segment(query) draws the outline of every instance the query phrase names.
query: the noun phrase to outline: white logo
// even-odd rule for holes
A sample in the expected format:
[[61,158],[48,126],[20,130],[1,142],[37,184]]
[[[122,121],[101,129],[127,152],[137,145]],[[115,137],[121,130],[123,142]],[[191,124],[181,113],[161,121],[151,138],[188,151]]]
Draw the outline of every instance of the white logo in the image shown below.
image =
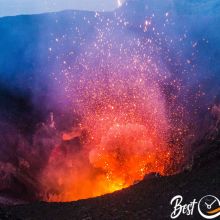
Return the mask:
[[199,203],[198,204],[198,211],[201,216],[207,219],[213,219],[219,216],[220,216],[220,202],[218,198],[214,196],[210,195],[207,195],[200,199]]
[[174,206],[173,212],[172,212],[170,216],[172,219],[176,219],[177,218],[181,215],[187,215],[189,216],[194,214],[194,210],[197,204],[198,213],[204,218],[207,219],[213,219],[218,217],[219,215],[220,217],[220,202],[218,198],[212,195],[207,195],[203,197],[197,203],[196,199],[193,199],[193,201],[187,204],[183,204],[183,197],[180,195],[176,195],[178,196],[173,197],[170,203],[170,204]]

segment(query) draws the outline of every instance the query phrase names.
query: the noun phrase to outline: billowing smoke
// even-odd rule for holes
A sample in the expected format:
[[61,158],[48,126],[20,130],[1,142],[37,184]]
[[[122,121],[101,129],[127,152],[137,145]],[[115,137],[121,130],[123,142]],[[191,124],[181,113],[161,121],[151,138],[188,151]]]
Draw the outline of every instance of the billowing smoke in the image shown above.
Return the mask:
[[210,112],[219,121],[219,91],[218,62],[220,37],[218,31],[218,16],[215,12],[215,2],[191,3],[184,1],[167,1],[167,3],[129,0],[121,8],[111,13],[85,12],[65,12],[47,15],[10,17],[0,19],[0,47],[1,51],[0,68],[1,101],[0,112],[1,145],[0,150],[0,188],[2,192],[9,192],[24,199],[41,199],[49,201],[68,201],[91,197],[111,192],[128,186],[144,178],[146,174],[154,172],[166,175],[181,171],[192,150],[193,143],[204,135],[210,128],[211,121]]

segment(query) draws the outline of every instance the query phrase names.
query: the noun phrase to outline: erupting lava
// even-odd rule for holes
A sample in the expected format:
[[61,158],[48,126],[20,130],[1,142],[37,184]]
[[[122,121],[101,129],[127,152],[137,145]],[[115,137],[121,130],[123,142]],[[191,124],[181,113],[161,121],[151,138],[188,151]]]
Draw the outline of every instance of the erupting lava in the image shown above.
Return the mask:
[[158,86],[153,80],[151,84],[149,77],[144,76],[142,72],[136,75],[136,81],[132,76],[132,71],[124,80],[119,72],[109,75],[105,82],[101,81],[100,75],[96,72],[93,76],[93,81],[90,80],[90,75],[87,71],[87,79],[82,73],[80,81],[82,79],[78,89],[75,85],[76,90],[80,91],[80,95],[75,92],[77,95],[74,112],[81,116],[80,122],[73,128],[62,134],[62,143],[54,148],[47,165],[41,177],[42,187],[46,193],[45,199],[51,201],[68,201],[92,197],[115,191],[127,187],[140,180],[147,174],[151,172],[156,172],[162,174],[166,174],[166,169],[169,164],[171,151],[167,143],[169,136],[169,124],[164,105],[163,99]]
[[[113,185],[113,190],[114,187],[119,188],[127,186],[133,184],[135,180],[141,180],[146,173],[153,172],[157,172],[164,173],[164,165],[169,158],[169,152],[168,152],[155,148],[154,141],[147,134],[147,130],[145,126],[137,124],[127,124],[121,125],[117,124],[110,128],[106,135],[102,139],[100,145],[95,149],[90,152],[90,160],[94,166],[98,168],[102,168],[106,173],[106,177]],[[162,158],[162,152],[164,155]]]
[[[1,47],[5,58],[0,63],[0,99],[2,105],[0,111],[1,146],[0,161],[0,189],[4,193],[9,191],[13,196],[28,200],[61,201],[71,201],[93,197],[116,191],[132,185],[143,179],[147,174],[156,173],[167,175],[180,171],[187,159],[191,160],[195,145],[203,134],[207,137],[210,117],[205,115],[212,103],[219,103],[218,67],[213,66],[215,56],[220,53],[211,49],[207,60],[208,46],[216,50],[217,36],[214,32],[215,26],[208,28],[206,33],[200,20],[191,22],[192,11],[187,9],[187,16],[169,1],[170,4],[145,0],[117,0],[119,8],[115,11],[103,12],[70,11],[30,17],[3,18],[0,27],[3,31]],[[217,107],[212,109],[215,118],[219,111]],[[21,54],[21,59],[17,60],[17,54]],[[209,19],[209,17],[204,19],[206,25]],[[10,42],[16,42],[11,47]],[[50,113],[50,120],[46,119]],[[213,17],[214,21],[219,20]]]
[[[60,146],[54,149],[49,161],[48,166],[43,175],[44,188],[47,192],[49,197],[45,199],[51,201],[68,201],[91,197],[113,192],[133,184],[137,181],[142,180],[146,173],[157,172],[161,174],[165,174],[165,170],[170,160],[170,151],[164,146],[162,146],[161,140],[149,134],[147,128],[143,125],[133,123],[121,124],[115,123],[101,138],[99,145],[91,145],[95,143],[92,141],[87,145],[82,146],[82,149],[78,150],[68,150],[68,152],[64,152]],[[71,130],[68,139],[76,137]],[[80,131],[75,131],[76,136]],[[68,134],[64,136],[67,140]]]
[[[169,116],[166,110],[166,102],[160,86],[161,82],[169,77],[169,73],[156,64],[150,54],[152,46],[149,42],[139,45],[135,39],[128,45],[109,39],[106,41],[98,40],[79,55],[72,69],[77,72],[72,74],[71,70],[65,69],[58,80],[60,88],[64,88],[65,98],[71,100],[72,112],[79,117],[78,123],[62,133],[61,143],[54,147],[46,167],[41,176],[41,182],[44,199],[48,201],[69,201],[92,197],[108,193],[127,187],[144,178],[145,175],[154,172],[166,174],[171,161],[171,156],[174,150],[168,144],[171,139],[171,124]],[[148,54],[143,52],[149,47]]]

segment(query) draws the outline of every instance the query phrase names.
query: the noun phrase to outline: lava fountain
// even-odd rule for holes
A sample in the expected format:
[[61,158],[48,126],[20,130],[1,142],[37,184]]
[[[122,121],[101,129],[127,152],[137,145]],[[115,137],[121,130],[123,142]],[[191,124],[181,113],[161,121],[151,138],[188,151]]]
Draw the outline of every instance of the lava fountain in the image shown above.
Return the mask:
[[[63,88],[64,98],[71,100],[71,110],[74,115],[78,115],[79,121],[61,134],[61,143],[54,147],[47,164],[40,178],[43,199],[49,201],[69,201],[87,198],[113,192],[131,185],[143,179],[145,175],[154,172],[164,175],[172,172],[169,168],[174,150],[169,144],[172,128],[164,96],[161,90],[161,82],[169,76],[165,69],[158,65],[151,56],[152,44],[148,42],[141,44],[135,39],[129,42],[129,46],[112,39],[107,41],[97,39],[78,56],[72,70],[64,69],[61,74],[56,87]],[[144,52],[145,48],[149,48],[148,53]],[[108,43],[103,45],[103,41]],[[119,50],[117,45],[121,45]]]

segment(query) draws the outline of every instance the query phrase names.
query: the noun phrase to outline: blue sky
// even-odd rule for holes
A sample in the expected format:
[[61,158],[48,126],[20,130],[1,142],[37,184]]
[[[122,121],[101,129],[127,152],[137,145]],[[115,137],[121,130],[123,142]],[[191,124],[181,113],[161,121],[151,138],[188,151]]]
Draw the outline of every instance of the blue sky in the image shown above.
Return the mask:
[[88,10],[97,11],[103,11],[101,10],[108,11],[113,10],[118,7],[119,3],[123,0],[0,0],[0,17],[5,16],[11,15],[26,14],[32,14],[45,12],[58,11],[68,9]]

